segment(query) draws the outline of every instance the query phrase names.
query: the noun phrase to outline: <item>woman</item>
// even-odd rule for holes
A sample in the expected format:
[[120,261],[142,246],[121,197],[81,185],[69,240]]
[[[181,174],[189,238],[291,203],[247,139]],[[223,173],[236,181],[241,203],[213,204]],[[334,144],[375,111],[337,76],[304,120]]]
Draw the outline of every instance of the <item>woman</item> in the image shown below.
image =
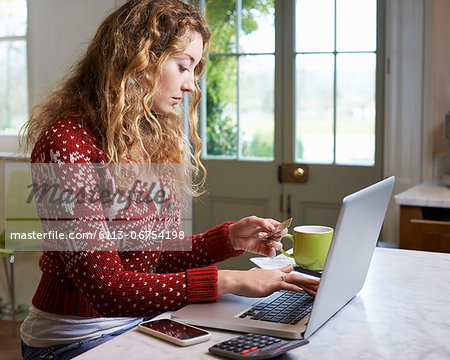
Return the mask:
[[[174,310],[190,302],[215,301],[220,294],[231,293],[244,296],[264,296],[281,289],[307,292],[314,296],[318,282],[293,273],[291,267],[273,270],[235,271],[219,270],[210,264],[250,251],[271,256],[281,247],[279,241],[284,231],[272,236],[278,225],[277,221],[253,216],[217,226],[203,234],[185,237],[179,229],[183,187],[171,182],[171,164],[181,164],[190,168],[198,180],[192,191],[193,196],[198,196],[205,181],[205,171],[199,159],[201,143],[196,131],[197,121],[196,112],[201,94],[197,82],[205,67],[210,32],[199,10],[178,0],[131,0],[105,19],[90,44],[85,55],[59,89],[35,111],[27,125],[26,144],[32,147],[33,182],[54,180],[77,197],[71,202],[56,202],[56,206],[36,201],[44,232],[60,231],[67,235],[82,234],[97,234],[89,240],[72,240],[59,247],[44,241],[44,251],[40,261],[42,277],[33,299],[30,314],[21,327],[22,351],[24,359],[37,358],[69,359],[135,326],[145,317],[152,317],[167,310]],[[134,195],[154,192],[144,187],[147,182],[135,180],[148,173],[153,185],[166,194],[161,201],[138,202]],[[185,92],[190,94],[189,122],[192,147],[184,134],[180,103]],[[124,195],[125,201],[121,203],[94,197],[87,198],[88,193]],[[147,234],[147,238],[133,236],[132,247],[122,247],[124,238],[115,236],[118,232],[131,238],[131,234]],[[163,233],[167,229],[175,229],[176,238],[160,240],[152,236]],[[188,237],[190,249],[175,248]],[[168,165],[169,171],[159,169],[154,164]]]

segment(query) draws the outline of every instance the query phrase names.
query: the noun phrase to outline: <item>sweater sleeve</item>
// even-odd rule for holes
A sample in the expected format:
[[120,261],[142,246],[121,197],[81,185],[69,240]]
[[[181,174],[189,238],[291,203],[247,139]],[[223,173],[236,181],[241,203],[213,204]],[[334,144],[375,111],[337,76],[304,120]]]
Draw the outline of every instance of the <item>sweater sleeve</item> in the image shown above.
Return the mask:
[[215,301],[217,297],[217,268],[212,266],[199,269],[191,269],[184,272],[167,274],[151,273],[143,273],[124,270],[117,252],[113,251],[83,252],[62,252],[61,257],[70,276],[79,290],[97,312],[103,317],[122,316],[147,316],[169,310],[174,310],[190,302],[205,301]]
[[[217,300],[217,268],[213,266],[166,274],[141,272],[137,271],[150,262],[157,252],[138,252],[127,255],[134,256],[133,262],[136,266],[136,270],[129,270],[135,265],[128,265],[126,270],[109,230],[103,208],[99,202],[76,201],[69,204],[59,204],[56,210],[55,206],[37,205],[44,231],[59,230],[65,234],[91,234],[88,240],[78,238],[65,243],[66,248],[60,249],[59,254],[68,275],[82,295],[101,316],[144,316],[178,308],[188,302]],[[46,175],[46,180],[51,181],[51,176],[56,176],[62,187],[76,194],[92,194],[100,181],[94,168],[89,165],[101,151],[86,138],[76,125],[66,133],[67,127],[70,123],[55,124],[36,145],[32,157],[32,163],[46,162],[55,164],[59,170],[65,164],[87,164],[81,168],[73,168],[69,174],[62,171],[56,174],[49,171]],[[52,251],[56,249],[44,249],[44,251]]]
[[228,237],[228,226],[234,222],[229,221],[221,225],[217,226],[202,234],[193,235],[191,239],[192,243],[192,251],[163,251],[158,266],[158,272],[163,272],[183,271],[190,268],[210,265],[230,258],[242,255],[245,251],[237,251],[233,249]]

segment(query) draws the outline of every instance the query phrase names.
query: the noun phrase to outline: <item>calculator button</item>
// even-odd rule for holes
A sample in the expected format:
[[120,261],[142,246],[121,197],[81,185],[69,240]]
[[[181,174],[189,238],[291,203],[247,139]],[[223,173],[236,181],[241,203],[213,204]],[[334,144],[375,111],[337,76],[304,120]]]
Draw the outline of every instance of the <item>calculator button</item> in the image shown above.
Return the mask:
[[248,348],[249,352],[257,351],[258,349],[258,347],[253,347],[249,349]]
[[239,353],[243,354],[247,354],[251,351],[248,349],[246,350],[244,350]]

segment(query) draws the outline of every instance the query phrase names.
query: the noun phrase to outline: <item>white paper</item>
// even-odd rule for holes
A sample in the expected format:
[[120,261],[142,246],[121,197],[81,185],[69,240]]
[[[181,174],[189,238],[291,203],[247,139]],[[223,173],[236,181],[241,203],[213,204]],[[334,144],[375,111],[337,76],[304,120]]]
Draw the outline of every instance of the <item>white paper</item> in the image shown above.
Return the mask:
[[292,258],[286,257],[285,255],[281,254],[273,258],[267,257],[259,257],[251,258],[250,260],[261,269],[274,269],[290,265],[295,265],[295,260]]

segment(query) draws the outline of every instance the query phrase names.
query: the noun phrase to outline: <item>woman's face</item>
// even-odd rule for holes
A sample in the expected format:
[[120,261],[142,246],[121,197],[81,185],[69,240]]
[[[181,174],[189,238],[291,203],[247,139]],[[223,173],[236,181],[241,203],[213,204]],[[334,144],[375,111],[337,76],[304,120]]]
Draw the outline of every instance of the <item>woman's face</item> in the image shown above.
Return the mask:
[[191,40],[186,49],[181,53],[168,58],[167,62],[163,66],[161,70],[161,75],[159,81],[153,100],[153,105],[152,109],[158,114],[164,115],[172,112],[174,107],[181,101],[184,92],[191,92],[195,90],[194,69],[201,60],[203,48],[203,41],[201,36],[197,31],[192,34]]

